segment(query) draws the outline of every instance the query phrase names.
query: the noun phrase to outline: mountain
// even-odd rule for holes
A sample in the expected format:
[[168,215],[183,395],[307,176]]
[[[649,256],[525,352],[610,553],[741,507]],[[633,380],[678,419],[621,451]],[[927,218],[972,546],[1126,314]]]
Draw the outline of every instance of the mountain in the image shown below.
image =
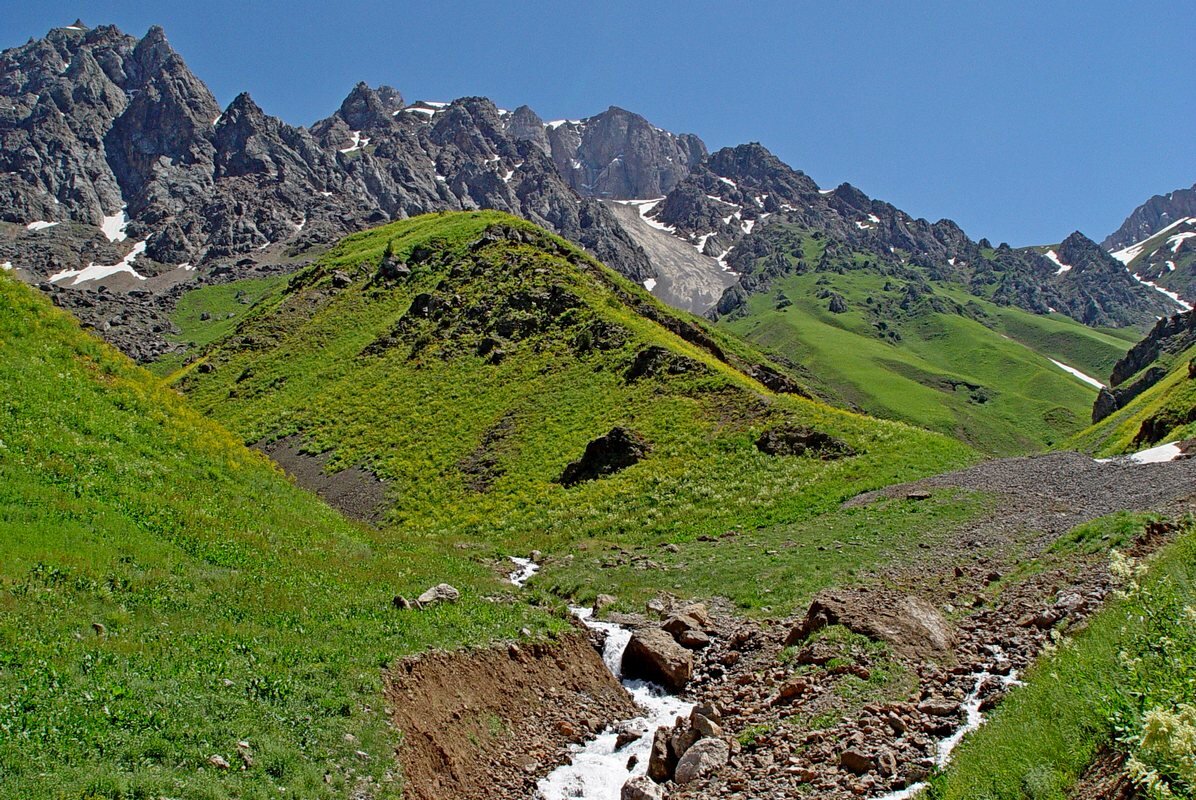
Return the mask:
[[[34,228],[9,230],[1,254],[32,279],[79,284],[124,273],[123,281],[138,281],[182,264],[204,266],[223,259],[263,258],[329,244],[347,232],[427,211],[493,208],[519,214],[579,242],[612,266],[639,280],[653,275],[648,260],[597,201],[579,196],[558,173],[550,152],[511,131],[526,132],[514,115],[481,98],[465,98],[452,104],[404,103],[397,90],[357,85],[333,115],[308,129],[296,128],[264,113],[246,93],[222,110],[156,26],[140,41],[112,27],[69,26],[1,54],[0,93],[8,106],[0,117],[0,197],[3,219]],[[613,109],[576,127],[580,139],[571,157],[593,159],[627,148],[624,188],[631,191],[671,184],[671,175],[705,152],[699,140],[658,132],[639,117]],[[38,246],[50,223],[79,223],[89,229],[64,228],[53,246]]]
[[511,116],[508,129],[518,138],[534,142],[553,159],[558,171],[573,189],[583,196],[610,199],[634,199],[660,197],[670,191],[707,153],[704,143],[694,134],[676,135],[654,126],[641,116],[614,106],[595,116],[579,120],[558,120],[545,123],[527,106],[521,106]]
[[[790,470],[813,470],[816,461],[763,454],[755,442],[766,431],[814,427],[845,443],[857,456],[809,479],[835,483],[842,468],[860,482],[869,471],[891,472],[896,452],[886,438],[923,440],[927,458],[940,462],[954,451],[938,436],[837,411],[801,396],[799,387],[749,346],[697,319],[672,310],[563,240],[496,211],[416,217],[350,237],[259,305],[231,332],[173,378],[176,386],[201,408],[251,442],[299,463],[304,454],[325,454],[330,470],[359,465],[386,481],[385,522],[429,534],[478,529],[528,544],[599,533],[633,523],[647,537],[726,524],[750,504],[754,516],[767,520],[804,501],[790,490]],[[604,475],[608,458],[610,477],[576,482],[569,475],[589,467]]]
[[835,402],[955,435],[988,453],[1007,454],[1039,449],[1074,435],[1087,424],[1097,381],[1088,375],[1105,375],[1137,336],[1093,328],[1139,326],[1178,307],[1173,301],[1135,280],[1117,261],[1078,231],[1056,247],[1015,249],[971,240],[952,221],[921,221],[846,184],[828,192],[756,143],[714,152],[660,202],[633,204],[655,236],[670,236],[735,279],[713,310],[719,324],[805,367],[817,392]]
[[871,269],[916,272],[925,280],[944,280],[963,285],[974,295],[1043,315],[1057,311],[1091,326],[1144,325],[1158,314],[1177,309],[1177,304],[1131,278],[1118,263],[1080,233],[1073,234],[1061,247],[1071,260],[1066,268],[1032,249],[993,248],[987,241],[974,242],[950,219],[932,223],[911,216],[889,204],[872,199],[848,183],[833,190],[822,190],[805,174],[791,169],[758,143],[717,150],[659,203],[646,211],[644,216],[674,233],[740,276],[738,285],[726,291],[716,311],[725,315],[738,307],[746,296],[767,286],[775,273],[784,273],[802,254],[779,243],[773,225],[796,225],[826,241],[830,259],[840,250],[856,252],[869,260]]
[[1168,227],[1183,219],[1196,217],[1196,185],[1187,189],[1177,189],[1165,195],[1155,195],[1134,210],[1116,231],[1105,238],[1101,244],[1108,251],[1119,251],[1146,240]]

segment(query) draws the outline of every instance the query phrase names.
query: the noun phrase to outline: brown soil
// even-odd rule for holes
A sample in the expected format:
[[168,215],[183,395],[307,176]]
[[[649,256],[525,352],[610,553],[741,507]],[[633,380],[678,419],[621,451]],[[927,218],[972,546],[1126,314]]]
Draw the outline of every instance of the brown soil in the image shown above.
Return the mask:
[[1070,796],[1075,800],[1137,800],[1142,797],[1125,774],[1123,769],[1126,756],[1115,752],[1106,750],[1101,753],[1073,788]]
[[326,472],[326,467],[332,456],[331,451],[317,454],[302,451],[302,438],[298,435],[293,435],[271,442],[262,440],[252,446],[267,455],[291,476],[297,484],[317,494],[329,504],[351,518],[376,523],[385,511],[387,483],[373,473],[360,467],[352,467],[333,473]]
[[424,654],[401,661],[386,676],[386,696],[392,721],[402,736],[398,754],[404,777],[404,797],[410,800],[483,800],[532,796],[536,781],[558,764],[568,760],[568,744],[586,740],[613,722],[635,716],[636,710],[630,696],[608,670],[584,633],[576,632],[551,642],[498,646],[482,650]]

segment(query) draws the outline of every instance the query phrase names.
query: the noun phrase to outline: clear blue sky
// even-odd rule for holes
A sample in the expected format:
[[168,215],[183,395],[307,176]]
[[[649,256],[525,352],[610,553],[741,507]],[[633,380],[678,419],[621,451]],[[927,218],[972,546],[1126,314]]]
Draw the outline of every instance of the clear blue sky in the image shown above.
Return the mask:
[[1196,183],[1196,102],[1196,14],[1182,3],[1076,2],[651,2],[336,2],[302,3],[254,0],[165,3],[142,0],[0,0],[0,47],[12,46],[80,17],[89,25],[113,23],[138,36],[155,22],[223,104],[245,89],[268,111],[294,124],[308,124],[332,112],[357,80],[394,85],[409,101],[485,94],[507,109],[526,102],[546,119],[585,116],[615,104],[639,112],[663,128],[699,134],[711,148],[758,140],[826,188],[845,180],[920,217],[956,219],[970,235],[1018,245],[1054,242],[1078,228],[1099,241],[1147,196]]

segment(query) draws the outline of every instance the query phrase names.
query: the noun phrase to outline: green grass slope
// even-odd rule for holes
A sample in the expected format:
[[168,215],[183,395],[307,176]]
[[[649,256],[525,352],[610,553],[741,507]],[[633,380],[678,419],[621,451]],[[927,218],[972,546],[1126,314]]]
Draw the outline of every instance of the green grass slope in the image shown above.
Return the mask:
[[1123,383],[1132,384],[1146,369],[1161,367],[1168,371],[1164,377],[1132,400],[1124,407],[1078,434],[1070,444],[1076,448],[1100,456],[1112,456],[1133,452],[1164,442],[1196,438],[1196,381],[1190,377],[1188,364],[1196,357],[1196,346],[1178,353],[1162,353],[1157,360]]
[[[374,778],[377,797],[397,796],[397,785],[381,782],[393,765],[394,740],[381,711],[381,667],[402,654],[510,637],[526,624],[543,635],[565,623],[519,604],[485,602],[500,586],[491,568],[445,544],[362,529],[291,484],[275,467],[117,352],[81,331],[73,320],[27,287],[0,275],[0,798],[211,798],[346,797],[361,778]],[[394,610],[392,596],[415,593],[443,579],[463,589],[462,603],[417,613]],[[237,744],[247,741],[254,766],[242,769]],[[218,754],[234,765],[227,771],[208,764]]]
[[[1085,629],[1042,658],[994,712],[990,721],[965,739],[945,773],[934,780],[927,796],[932,800],[1063,800],[1102,750],[1132,759],[1148,798],[1192,797],[1196,788],[1196,652],[1196,536],[1190,522],[1180,539],[1143,564],[1122,561],[1117,568],[1127,581],[1122,594],[1092,619]],[[1098,526],[1113,527],[1128,522],[1123,516],[1087,525],[1099,535]]]
[[[193,402],[249,442],[298,434],[312,452],[332,451],[332,468],[362,464],[389,482],[388,524],[429,537],[468,536],[503,542],[514,552],[533,547],[564,554],[583,541],[682,542],[737,526],[751,527],[810,518],[858,492],[968,462],[975,454],[945,437],[836,410],[794,395],[775,395],[731,365],[759,358],[750,347],[662,304],[562,240],[502,213],[428,215],[349,237],[310,270],[297,276],[286,293],[265,304],[176,380]],[[649,441],[647,459],[613,476],[567,488],[556,482],[567,464],[616,424],[632,429]],[[859,454],[838,460],[764,455],[753,444],[762,431],[783,422],[810,425],[845,440]],[[379,269],[388,249],[411,273],[387,278]],[[659,581],[686,586],[691,579],[660,572]],[[634,373],[647,359],[652,365],[642,377]]]
[[[1130,346],[1125,339],[1107,332],[1090,329],[1060,315],[1039,316],[970,295],[964,289],[938,284],[914,283],[863,268],[789,274],[774,280],[768,290],[751,296],[742,311],[722,320],[721,325],[808,368],[831,394],[872,415],[899,420],[955,436],[987,454],[1010,455],[1036,451],[1056,445],[1083,428],[1090,416],[1096,389],[1051,363],[1051,358],[1100,379]],[[829,297],[843,300],[838,314],[830,310]]]

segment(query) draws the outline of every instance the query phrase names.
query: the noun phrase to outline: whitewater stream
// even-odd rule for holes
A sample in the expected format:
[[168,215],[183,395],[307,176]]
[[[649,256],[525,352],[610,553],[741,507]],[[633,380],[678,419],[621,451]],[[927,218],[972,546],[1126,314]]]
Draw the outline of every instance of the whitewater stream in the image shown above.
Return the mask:
[[[997,677],[1003,689],[1019,684],[1016,671],[1012,671],[1007,675],[995,675],[987,671],[982,671],[974,675],[975,682],[972,690],[964,701],[966,716],[965,724],[948,737],[939,741],[935,757],[935,765],[940,768],[947,766],[954,750],[966,735],[980,727],[984,720],[984,716],[980,709],[984,699],[979,695],[983,686],[989,677]],[[916,797],[928,785],[924,782],[919,782],[902,789],[880,796],[874,800],[909,800]],[[999,647],[991,646],[989,648],[994,657],[999,657],[1002,652]]]
[[[621,673],[622,656],[631,636],[631,630],[615,623],[594,620],[592,609],[571,606],[570,611],[588,628],[604,632],[606,636],[603,655],[604,662],[645,712],[642,716],[621,723],[616,728],[643,732],[635,741],[616,751],[617,730],[612,727],[585,743],[571,746],[573,753],[572,762],[559,767],[538,782],[536,800],[619,800],[622,786],[629,778],[646,772],[655,731],[658,727],[672,726],[678,717],[688,717],[694,705],[673,696],[658,686],[645,681],[625,679]],[[982,671],[975,674],[973,688],[964,701],[966,720],[964,725],[938,743],[935,756],[935,766],[942,767],[948,763],[954,750],[964,737],[983,723],[981,689],[989,678],[996,677],[1004,688],[1018,684],[1016,670],[1004,676]],[[538,571],[539,565],[526,558],[510,557],[518,569],[508,577],[514,585],[521,587]],[[920,782],[875,798],[873,800],[913,800],[926,786],[926,782]],[[998,661],[1002,653],[1000,647],[990,646],[991,655]],[[636,755],[635,767],[628,769],[628,760]]]
[[[631,630],[615,623],[593,620],[591,608],[570,607],[571,612],[588,628],[602,631],[606,636],[603,654],[604,663],[628,691],[644,713],[607,730],[583,744],[570,746],[573,753],[571,763],[559,767],[538,782],[536,797],[540,800],[619,800],[622,786],[629,778],[646,772],[655,731],[659,727],[672,726],[679,716],[688,717],[694,705],[667,693],[663,688],[645,681],[624,679],[621,673],[622,654],[631,637]],[[522,586],[540,567],[528,559],[511,557],[519,568],[508,578],[517,586]],[[642,732],[636,740],[620,749],[615,749],[618,732],[615,728]],[[636,758],[635,767],[628,769],[628,763],[633,754]]]

